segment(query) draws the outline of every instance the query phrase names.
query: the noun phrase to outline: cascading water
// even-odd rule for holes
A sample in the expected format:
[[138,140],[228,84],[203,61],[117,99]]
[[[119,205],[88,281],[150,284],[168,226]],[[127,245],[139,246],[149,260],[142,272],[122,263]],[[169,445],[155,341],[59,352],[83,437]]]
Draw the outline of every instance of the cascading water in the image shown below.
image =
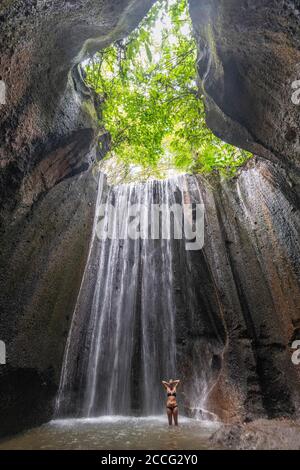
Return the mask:
[[[204,399],[210,374],[211,357],[220,352],[222,341],[219,334],[210,323],[209,314],[199,327],[199,311],[205,309],[205,285],[201,294],[194,289],[198,275],[197,262],[203,272],[207,270],[202,252],[187,252],[184,240],[174,239],[163,231],[171,225],[171,207],[185,203],[202,202],[196,178],[183,176],[169,180],[117,186],[107,189],[101,175],[91,247],[68,338],[57,403],[57,416],[73,415],[78,416],[121,415],[151,415],[161,413],[165,401],[161,380],[186,376],[186,398],[191,408],[198,408]],[[153,205],[162,204],[166,210],[157,239],[150,238]],[[99,212],[105,202],[105,209],[101,224],[102,229],[110,228],[111,238],[103,239],[99,233]],[[140,224],[136,232],[132,216],[132,206],[140,214]],[[206,367],[200,355],[207,357]],[[205,339],[206,333],[210,338],[209,343]],[[191,343],[186,341],[190,333]],[[113,212],[108,209],[115,208]]]

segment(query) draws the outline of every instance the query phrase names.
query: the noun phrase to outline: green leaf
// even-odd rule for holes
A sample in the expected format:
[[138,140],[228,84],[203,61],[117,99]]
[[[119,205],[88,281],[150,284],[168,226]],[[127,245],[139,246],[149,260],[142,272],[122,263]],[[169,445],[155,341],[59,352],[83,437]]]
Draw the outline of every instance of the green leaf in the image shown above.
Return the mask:
[[[196,67],[197,49],[195,41],[191,34],[192,26],[188,11],[187,0],[168,1],[158,0],[138,28],[122,41],[110,46],[96,54],[85,67],[86,81],[99,97],[99,126],[110,134],[111,146],[109,154],[124,171],[129,179],[130,169],[133,164],[139,168],[139,173],[142,178],[151,177],[166,177],[168,168],[172,167],[181,171],[209,173],[218,171],[222,175],[232,176],[250,158],[250,154],[223,142],[211,133],[206,125],[203,98],[199,96],[197,85],[197,72]],[[168,28],[162,31],[161,38],[157,31],[157,24],[160,29],[162,24],[167,24]]]

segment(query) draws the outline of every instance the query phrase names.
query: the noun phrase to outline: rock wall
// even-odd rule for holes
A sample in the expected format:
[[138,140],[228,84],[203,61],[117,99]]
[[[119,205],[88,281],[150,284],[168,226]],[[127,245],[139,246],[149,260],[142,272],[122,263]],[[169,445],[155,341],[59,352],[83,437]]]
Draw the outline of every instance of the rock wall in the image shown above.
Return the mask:
[[6,105],[0,104],[0,267],[0,339],[7,343],[7,366],[0,366],[0,435],[20,430],[47,420],[53,413],[53,400],[57,390],[65,342],[81,279],[90,238],[97,184],[89,169],[95,158],[94,144],[97,133],[97,121],[92,98],[80,79],[76,64],[89,53],[122,37],[137,25],[154,1],[150,0],[85,1],[37,0],[6,0],[0,4],[0,79],[6,83]]
[[292,101],[292,83],[300,78],[300,8],[298,0],[189,0],[191,15],[199,47],[198,69],[202,87],[206,100],[207,120],[209,127],[224,140],[246,149],[266,158],[279,158],[294,169],[299,163],[300,144],[299,121],[300,106],[296,106]]
[[276,165],[257,158],[249,163],[237,179],[220,183],[216,189],[212,189],[205,181],[200,182],[206,209],[206,241],[204,249],[219,293],[220,304],[227,337],[226,347],[224,352],[222,372],[209,400],[212,410],[224,419],[250,419],[262,415],[271,417],[299,413],[299,394],[300,368],[292,364],[292,342],[300,337],[300,298],[299,253],[300,234],[299,201],[295,192],[291,186],[285,170]]
[[[204,185],[207,198],[209,243],[206,247],[221,295],[228,338],[224,364],[227,369],[211,397],[216,407],[226,409],[224,416],[244,415],[249,418],[263,411],[270,416],[296,411],[299,406],[299,371],[291,362],[290,344],[299,334],[299,205],[300,189],[299,166],[300,144],[299,123],[300,107],[292,102],[293,82],[300,79],[300,15],[299,2],[292,0],[273,1],[269,0],[189,0],[190,11],[199,50],[198,59],[199,84],[205,97],[207,122],[216,135],[228,142],[248,150],[274,163],[268,164],[260,158],[254,159],[235,181],[220,184],[218,189],[212,192]],[[234,386],[228,394],[225,386],[229,375]]]

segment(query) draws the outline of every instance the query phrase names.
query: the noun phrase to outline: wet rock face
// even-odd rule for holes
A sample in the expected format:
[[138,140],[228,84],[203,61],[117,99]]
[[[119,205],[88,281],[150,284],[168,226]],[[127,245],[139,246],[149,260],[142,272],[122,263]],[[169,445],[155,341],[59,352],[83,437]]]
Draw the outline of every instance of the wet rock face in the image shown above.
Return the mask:
[[300,78],[300,17],[299,2],[292,0],[273,1],[269,0],[189,0],[191,16],[199,48],[198,69],[201,86],[205,96],[208,126],[221,138],[274,162],[272,166],[259,159],[249,164],[254,166],[243,171],[240,177],[231,183],[222,183],[213,196],[206,187],[208,226],[207,250],[221,298],[221,302],[228,338],[220,380],[210,395],[212,408],[225,419],[252,419],[262,414],[270,417],[298,412],[299,406],[299,368],[291,364],[291,341],[299,337],[299,212],[300,180],[299,165],[300,143],[299,120],[300,106],[293,102],[293,83]]
[[292,421],[285,419],[278,419],[270,420],[260,419],[254,422],[241,425],[227,426],[223,426],[210,437],[211,445],[216,445],[217,447],[235,450],[299,450],[300,426],[299,421]]
[[190,0],[190,11],[199,46],[198,70],[206,99],[207,111],[207,121],[212,130],[223,139],[261,156],[271,157],[278,156],[284,163],[299,163],[300,143],[299,118],[300,107],[292,102],[292,83],[300,78],[300,15],[299,2],[295,0],[274,1],[270,0]]
[[95,158],[96,116],[92,98],[80,79],[80,75],[74,66],[90,52],[122,37],[137,25],[153,2],[149,0],[50,1],[4,0],[0,6],[0,79],[6,83],[6,105],[0,104],[0,267],[1,292],[0,297],[0,339],[6,342],[8,364],[0,367],[0,434],[7,434],[47,420],[53,413],[53,399],[57,390],[65,342],[84,267],[93,218],[97,184],[88,170]]
[[204,249],[219,293],[221,309],[227,335],[227,343],[223,357],[223,368],[215,388],[210,394],[211,408],[225,419],[250,419],[262,415],[271,417],[294,414],[299,408],[299,367],[292,363],[292,342],[299,337],[300,315],[299,251],[300,236],[299,200],[283,168],[259,159],[250,163],[236,180],[221,183],[216,191],[212,191],[203,181],[202,188],[206,209],[206,243]]
[[87,172],[81,178],[73,177],[57,185],[23,217],[13,221],[5,227],[0,254],[1,280],[0,307],[1,311],[0,336],[7,346],[7,365],[0,367],[0,397],[1,435],[32,426],[51,418],[53,410],[53,401],[59,381],[61,363],[70,322],[85,263],[94,210],[94,201],[97,184]]

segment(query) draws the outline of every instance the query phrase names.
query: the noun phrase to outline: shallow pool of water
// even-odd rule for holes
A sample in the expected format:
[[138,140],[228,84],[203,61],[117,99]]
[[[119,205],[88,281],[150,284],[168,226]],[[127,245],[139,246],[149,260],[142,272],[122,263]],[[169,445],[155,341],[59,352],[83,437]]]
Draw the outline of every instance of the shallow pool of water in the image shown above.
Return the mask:
[[78,450],[140,450],[198,450],[211,449],[212,445],[209,438],[219,427],[218,423],[201,421],[185,418],[181,419],[178,427],[168,425],[165,417],[156,417],[138,418],[113,416],[115,417],[106,417],[83,419],[56,420],[37,428],[32,429],[0,443],[0,449],[15,450],[47,450],[51,449]]

